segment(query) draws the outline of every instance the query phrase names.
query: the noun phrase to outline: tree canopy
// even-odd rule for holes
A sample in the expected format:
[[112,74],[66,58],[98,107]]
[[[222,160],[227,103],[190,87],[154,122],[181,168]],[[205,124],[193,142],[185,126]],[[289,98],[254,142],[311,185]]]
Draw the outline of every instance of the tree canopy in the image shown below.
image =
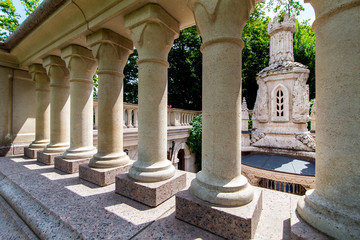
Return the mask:
[[[0,41],[5,41],[8,36],[19,26],[19,22],[20,16],[15,7],[12,0],[0,0]],[[43,0],[20,0],[21,4],[24,6],[25,12],[27,16],[31,14],[36,8],[40,3]]]
[[[186,109],[201,110],[202,80],[202,55],[200,51],[200,47],[202,43],[201,38],[198,34],[195,26],[181,30],[179,38],[175,40],[169,55],[168,59],[170,66],[168,73],[168,104],[173,107]],[[266,15],[266,10],[271,9],[276,13],[281,20],[285,13],[293,15],[299,15],[304,9],[302,5],[297,0],[268,0],[266,3],[262,2],[256,3],[255,9],[250,16],[250,19],[243,29],[243,38],[245,46],[242,52],[242,92],[247,101],[249,109],[252,109],[256,99],[257,87],[256,76],[263,68],[267,67],[269,60],[269,38],[267,34],[267,27],[268,23],[271,19]],[[294,37],[294,55],[295,61],[299,62],[309,67],[310,71],[310,75],[308,81],[310,88],[310,97],[315,98],[315,36],[308,22],[297,22]],[[124,69],[124,101],[131,103],[137,103],[138,99],[138,70],[136,63],[138,60],[138,55],[135,48],[134,51],[130,56]],[[0,40],[3,41],[14,31],[19,24],[20,15],[17,13],[12,0],[0,0]],[[20,0],[25,9],[26,14],[30,15],[36,7],[40,4],[41,0]],[[94,98],[97,98],[97,76],[94,76]]]

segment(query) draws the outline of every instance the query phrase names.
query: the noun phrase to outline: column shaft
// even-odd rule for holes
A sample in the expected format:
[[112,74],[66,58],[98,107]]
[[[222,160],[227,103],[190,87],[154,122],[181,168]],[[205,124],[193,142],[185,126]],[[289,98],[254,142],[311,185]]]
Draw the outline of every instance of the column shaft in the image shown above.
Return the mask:
[[96,62],[92,55],[91,51],[81,46],[75,45],[70,45],[62,50],[62,57],[65,61],[70,73],[70,148],[68,148],[64,154],[64,158],[69,159],[76,159],[91,158],[96,150],[93,144],[93,78],[96,68]]
[[109,30],[102,29],[97,32],[87,37],[88,44],[92,47],[94,56],[97,60],[98,64],[98,74],[99,78],[98,95],[98,112],[99,116],[98,129],[98,151],[91,160],[89,164],[90,167],[105,168],[115,167],[124,165],[129,162],[129,158],[123,150],[123,80],[124,76],[122,72],[133,46],[131,41]]
[[335,1],[322,1],[312,0],[311,3],[315,9],[316,19],[313,26],[316,36],[316,102],[317,106],[316,119],[317,123],[316,136],[316,188],[307,192],[305,198],[300,200],[297,210],[302,218],[316,228],[335,238],[342,239],[358,239],[360,235],[360,187],[359,183],[360,177],[360,133],[356,130],[360,128],[360,80],[359,68],[360,58],[359,46],[360,28],[359,24],[360,18],[360,1],[349,0]]
[[50,97],[49,80],[47,76],[44,68],[39,64],[34,64],[29,67],[29,71],[33,79],[36,83],[36,119],[35,136],[35,140],[30,144],[29,148],[44,148],[49,143],[50,135]]
[[139,53],[139,59],[138,63],[139,69],[139,104],[138,119],[139,123],[138,130],[139,141],[138,142],[138,159],[129,172],[129,176],[137,180],[147,182],[153,182],[160,181],[171,178],[175,173],[175,167],[166,159],[167,135],[167,70],[168,66],[167,57],[172,45],[174,38],[178,36],[179,28],[179,23],[159,6],[154,4],[149,4],[144,7],[136,11],[125,17],[125,26],[131,29],[133,41]]
[[[203,119],[202,148],[202,170],[197,175],[196,179],[192,182],[190,190],[194,195],[203,200],[217,204],[231,206],[239,206],[249,203],[253,198],[253,190],[245,177],[241,175],[241,53],[243,45],[241,38],[242,30],[253,8],[254,1],[248,0],[213,1],[195,0],[189,3],[194,12],[198,28],[203,38],[202,52],[203,56]],[[226,123],[224,128],[224,118]]]
[[47,70],[48,75],[50,79],[50,100],[51,104],[50,109],[50,143],[44,150],[45,153],[60,153],[65,151],[69,147],[70,133],[70,92],[69,73],[65,65],[65,63],[60,57],[54,56],[47,56],[43,61],[43,65]]

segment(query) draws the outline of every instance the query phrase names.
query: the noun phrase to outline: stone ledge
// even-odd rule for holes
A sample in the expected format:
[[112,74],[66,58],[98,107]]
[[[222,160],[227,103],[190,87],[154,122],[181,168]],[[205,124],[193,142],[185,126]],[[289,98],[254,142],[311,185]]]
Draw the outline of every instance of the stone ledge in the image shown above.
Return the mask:
[[35,149],[35,148],[24,147],[24,156],[31,159],[37,159],[37,153],[40,151],[42,151],[42,148]]
[[61,156],[57,156],[54,160],[55,168],[63,172],[68,173],[70,174],[79,172],[79,165],[81,164],[88,163],[90,159],[91,158],[83,159],[77,159],[73,160],[65,159]]
[[239,207],[221,207],[202,201],[191,194],[189,190],[182,191],[176,194],[176,218],[228,239],[254,239],[256,229],[259,221],[262,208],[262,191],[258,189],[254,189],[254,197],[253,201],[246,205]]
[[133,161],[131,161],[131,162],[123,166],[121,166],[113,168],[92,168],[87,165],[89,164],[81,164],[79,167],[79,177],[85,180],[95,184],[102,187],[105,186],[115,183],[115,177],[119,174],[125,173],[128,172],[131,167],[133,163]]
[[186,187],[186,172],[176,170],[175,175],[171,178],[167,180],[159,182],[149,183],[142,182],[138,182],[128,177],[128,174],[121,174],[116,177],[116,188],[115,192],[126,197],[130,198],[134,200],[142,203],[151,207],[155,207],[159,205],[176,194],[178,192]]
[[53,165],[54,163],[55,156],[56,157],[62,155],[62,153],[46,153],[43,151],[39,151],[37,154],[37,161],[38,161],[47,165]]

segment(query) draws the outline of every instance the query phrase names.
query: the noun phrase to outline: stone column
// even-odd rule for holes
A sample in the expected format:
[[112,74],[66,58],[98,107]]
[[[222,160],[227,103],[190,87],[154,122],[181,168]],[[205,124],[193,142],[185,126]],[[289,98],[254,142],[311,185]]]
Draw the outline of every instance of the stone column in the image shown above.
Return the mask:
[[360,55],[359,51],[360,31],[360,1],[356,0],[323,1],[312,0],[310,2],[315,9],[316,19],[313,26],[316,36],[316,102],[317,106],[316,159],[316,189],[307,191],[304,198],[299,201],[297,211],[302,218],[311,225],[330,236],[339,239],[359,239],[360,233],[360,156],[360,135],[359,131],[360,127],[360,80],[359,69]]
[[64,153],[69,146],[70,130],[70,98],[70,91],[69,72],[66,67],[64,61],[60,57],[56,56],[49,56],[43,59],[43,65],[46,69],[48,75],[50,79],[50,100],[51,104],[50,111],[50,144],[45,147],[44,152],[46,153]]
[[139,107],[138,118],[139,122],[138,131],[138,159],[130,170],[129,175],[134,179],[145,182],[153,182],[160,181],[171,178],[175,173],[175,169],[171,162],[167,160],[167,80],[167,70],[169,65],[167,61],[168,54],[172,46],[174,38],[178,36],[179,30],[179,23],[164,11],[160,6],[154,4],[150,4],[125,17],[125,26],[131,30],[133,41],[139,54],[139,59],[138,63],[139,71]]
[[[241,56],[244,43],[241,38],[243,28],[254,6],[254,0],[237,0],[219,1],[192,0],[191,4],[199,30],[203,40],[201,50],[203,54],[203,100],[202,169],[192,182],[190,189],[192,194],[205,201],[221,205],[232,206],[239,206],[244,205],[252,201],[254,193],[252,188],[248,181],[241,173]],[[226,128],[224,128],[224,119],[226,119]]]
[[32,158],[37,158],[37,151],[41,150],[46,147],[49,142],[50,136],[50,99],[49,78],[47,77],[45,69],[43,68],[41,64],[33,64],[29,66],[29,72],[36,83],[36,120],[35,135],[35,139],[29,146],[29,148],[25,148],[25,156]]
[[96,62],[92,55],[91,51],[84,47],[76,45],[69,45],[69,46],[61,50],[61,56],[66,63],[66,65],[70,72],[70,148],[67,149],[63,156],[66,159],[89,159],[95,154],[96,150],[93,144],[93,78],[97,67]]
[[92,49],[93,54],[98,63],[98,75],[99,79],[98,94],[98,112],[99,116],[98,129],[98,151],[90,161],[89,166],[96,168],[108,168],[121,166],[129,163],[129,158],[123,150],[123,70],[129,55],[133,48],[132,42],[116,33],[106,29],[102,29],[87,37],[87,43]]

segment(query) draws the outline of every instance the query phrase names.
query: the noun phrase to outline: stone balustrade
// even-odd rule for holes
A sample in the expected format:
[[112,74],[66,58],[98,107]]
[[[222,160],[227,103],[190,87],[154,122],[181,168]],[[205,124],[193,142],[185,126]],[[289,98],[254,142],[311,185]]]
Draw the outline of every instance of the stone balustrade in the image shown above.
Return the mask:
[[[167,126],[190,126],[191,121],[197,116],[201,114],[201,112],[199,111],[188,110],[173,108],[168,108],[167,119]],[[123,127],[128,128],[137,128],[138,126],[138,105],[124,102],[123,108],[124,114],[123,112],[124,119],[123,121],[124,123]],[[94,104],[94,129],[97,129],[98,115],[97,106],[97,102],[95,99]]]

